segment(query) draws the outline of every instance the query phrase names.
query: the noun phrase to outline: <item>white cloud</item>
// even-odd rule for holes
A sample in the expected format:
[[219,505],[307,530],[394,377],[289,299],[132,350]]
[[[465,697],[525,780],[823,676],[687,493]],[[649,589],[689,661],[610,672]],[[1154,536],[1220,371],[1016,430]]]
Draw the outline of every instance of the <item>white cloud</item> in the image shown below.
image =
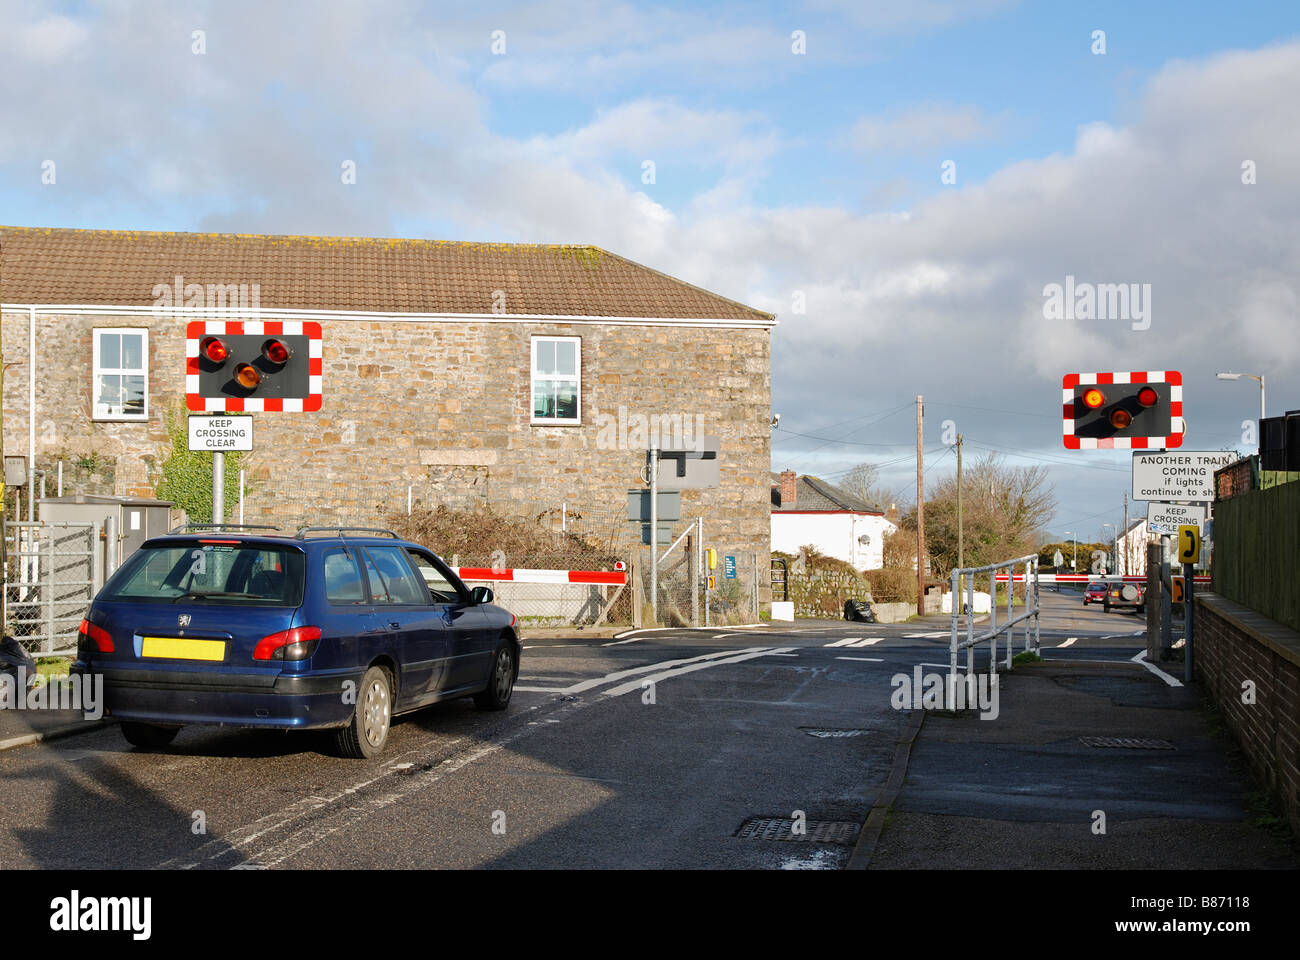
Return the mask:
[[854,124],[849,134],[849,140],[854,149],[865,152],[892,152],[913,153],[925,151],[931,147],[985,140],[995,136],[1004,124],[1004,120],[987,116],[981,109],[971,106],[924,105],[890,115],[863,117]]

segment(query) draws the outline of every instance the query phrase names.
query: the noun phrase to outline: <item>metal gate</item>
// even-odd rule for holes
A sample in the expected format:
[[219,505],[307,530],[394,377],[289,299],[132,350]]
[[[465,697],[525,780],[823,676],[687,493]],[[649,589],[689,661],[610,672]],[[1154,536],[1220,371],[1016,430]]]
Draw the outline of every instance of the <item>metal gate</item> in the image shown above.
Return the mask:
[[78,629],[93,597],[98,526],[91,524],[27,522],[4,522],[5,562],[4,575],[5,603],[5,630],[32,652],[47,655],[72,653],[76,650]]

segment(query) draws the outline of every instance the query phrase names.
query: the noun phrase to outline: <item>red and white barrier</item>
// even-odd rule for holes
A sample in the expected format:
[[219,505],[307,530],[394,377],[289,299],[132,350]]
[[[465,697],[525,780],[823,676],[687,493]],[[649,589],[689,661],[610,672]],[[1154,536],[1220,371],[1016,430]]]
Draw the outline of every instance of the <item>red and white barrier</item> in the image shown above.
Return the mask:
[[627,582],[627,571],[595,571],[499,568],[456,568],[451,568],[461,580],[548,584],[574,584],[621,585]]

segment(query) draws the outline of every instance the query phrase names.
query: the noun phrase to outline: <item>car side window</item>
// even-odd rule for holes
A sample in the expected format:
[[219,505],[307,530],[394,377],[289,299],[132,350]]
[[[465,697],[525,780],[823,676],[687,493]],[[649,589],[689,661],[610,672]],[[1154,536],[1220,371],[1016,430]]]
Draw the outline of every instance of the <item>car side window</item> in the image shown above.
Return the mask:
[[365,602],[365,591],[360,569],[354,552],[348,549],[330,549],[324,553],[324,572],[327,602],[339,604],[356,604]]
[[417,551],[407,550],[407,555],[423,579],[435,603],[451,603],[460,602],[462,598],[456,588],[439,569],[431,557]]
[[365,567],[370,584],[372,602],[388,604],[428,604],[424,590],[406,558],[405,552],[400,547],[372,546],[364,549]]

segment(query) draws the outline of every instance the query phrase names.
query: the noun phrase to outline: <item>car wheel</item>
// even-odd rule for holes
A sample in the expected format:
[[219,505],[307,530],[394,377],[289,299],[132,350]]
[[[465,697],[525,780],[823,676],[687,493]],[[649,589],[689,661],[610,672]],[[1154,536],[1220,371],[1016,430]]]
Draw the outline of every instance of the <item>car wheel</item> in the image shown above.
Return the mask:
[[370,759],[377,756],[382,752],[389,734],[392,714],[392,684],[388,671],[381,667],[372,666],[366,672],[362,680],[352,718],[336,735],[336,746],[344,757],[355,759]]
[[126,740],[134,746],[145,748],[160,748],[168,745],[174,740],[181,727],[175,726],[165,726],[136,722],[122,721],[119,726]]
[[494,658],[492,671],[487,688],[480,693],[474,695],[474,703],[480,710],[504,710],[508,705],[512,694],[515,678],[515,667],[512,644],[507,641],[498,649]]

